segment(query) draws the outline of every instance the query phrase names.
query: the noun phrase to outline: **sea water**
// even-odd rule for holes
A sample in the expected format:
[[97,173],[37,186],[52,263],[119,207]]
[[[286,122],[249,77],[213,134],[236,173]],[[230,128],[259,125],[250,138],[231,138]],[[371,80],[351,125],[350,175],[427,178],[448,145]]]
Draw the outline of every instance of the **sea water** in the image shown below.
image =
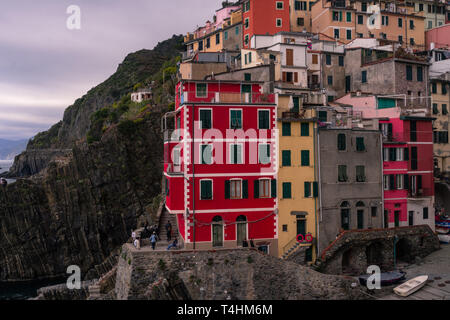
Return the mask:
[[[14,161],[12,160],[0,160],[0,174],[4,172],[10,171],[9,170],[13,164]],[[13,179],[7,179],[8,183],[12,183],[16,181]]]

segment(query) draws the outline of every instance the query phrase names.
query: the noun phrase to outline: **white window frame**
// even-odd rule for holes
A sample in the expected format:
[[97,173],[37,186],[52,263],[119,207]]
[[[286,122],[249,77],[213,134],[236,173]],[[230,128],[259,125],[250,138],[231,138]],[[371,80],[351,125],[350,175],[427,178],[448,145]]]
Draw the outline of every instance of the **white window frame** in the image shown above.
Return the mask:
[[[174,167],[178,167],[181,166],[181,148],[177,147],[173,148],[173,165]],[[176,154],[178,154],[178,163],[176,163],[175,159],[177,159]]]
[[[276,10],[284,10],[284,2],[280,1],[276,1]],[[282,8],[278,8],[278,4],[281,4],[282,6]]]
[[[213,144],[204,143],[199,145],[199,154],[200,164],[203,165],[210,165],[214,164],[214,155],[213,157],[214,148]],[[211,148],[211,163],[203,163],[203,159],[202,148],[204,145],[212,147]]]
[[384,191],[388,191],[390,190],[389,187],[389,175],[384,175],[383,178],[383,189]]
[[402,174],[396,174],[396,189],[399,190],[403,190],[404,188],[404,175]]
[[[271,144],[269,143],[259,143],[258,146],[258,164],[261,164],[266,165],[271,163]],[[261,157],[260,159],[261,151],[261,146],[269,146],[269,158],[267,163],[265,163],[261,162]],[[263,150],[266,151],[266,150],[267,149]]]
[[[271,125],[271,110],[269,109],[257,109],[257,118],[258,130],[271,130],[272,126]],[[263,129],[259,128],[259,115],[260,111],[264,111],[269,112],[269,128],[267,129]]]
[[[208,96],[208,83],[196,83],[195,86],[195,97],[198,98],[207,98]],[[206,95],[204,96],[198,96],[197,93],[198,93],[197,86],[199,84],[205,84],[206,86]]]
[[[242,143],[238,143],[234,142],[229,144],[229,155],[228,160],[229,158],[229,164],[234,164],[232,165],[239,164],[244,164],[244,144]],[[241,147],[241,156],[239,160],[238,158],[238,163],[233,163],[233,156],[232,147],[236,145]]]
[[[238,178],[234,178],[229,180],[230,182],[230,199],[234,200],[238,200],[243,198],[243,179]],[[240,195],[237,197],[233,197],[232,192],[232,182],[239,182],[240,184]]]
[[210,115],[211,128],[213,128],[213,109],[211,108],[199,108],[198,115],[198,119],[199,129],[202,130],[209,130],[207,129],[202,129],[201,117],[200,114],[202,110],[209,110],[211,111]]
[[[238,130],[243,129],[243,109],[235,108],[230,108],[229,111],[229,128],[234,130]],[[231,117],[231,111],[240,111],[241,115],[241,128],[239,129],[234,129],[232,128]]]
[[[282,28],[282,18],[276,18],[276,27],[278,28]],[[280,25],[278,25],[278,22],[280,22]]]
[[[258,179],[259,183],[259,198],[266,199],[271,198],[271,179],[269,178],[262,178]],[[262,182],[264,181],[268,181],[268,197],[262,196],[261,190]]]
[[[214,190],[213,192],[214,184],[213,179],[200,179],[199,188],[200,189],[199,198],[201,200],[213,200],[214,198]],[[211,199],[203,199],[201,198],[202,192],[202,181],[211,181],[211,192],[212,196]]]
[[396,161],[404,161],[403,158],[404,149],[400,148],[396,148]]

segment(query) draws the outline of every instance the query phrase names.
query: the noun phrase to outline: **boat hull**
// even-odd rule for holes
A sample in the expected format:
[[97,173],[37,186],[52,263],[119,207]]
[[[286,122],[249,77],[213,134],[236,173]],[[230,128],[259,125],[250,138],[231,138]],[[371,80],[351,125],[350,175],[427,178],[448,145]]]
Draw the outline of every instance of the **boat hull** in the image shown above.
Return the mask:
[[[392,271],[394,272],[389,272],[381,273],[381,277],[380,282],[381,286],[387,286],[398,283],[400,281],[405,279],[406,273],[407,272],[396,271]],[[360,284],[366,286],[368,278],[372,275],[363,275],[359,277]]]
[[428,278],[427,274],[426,276],[420,276],[407,281],[399,286],[393,289],[394,293],[395,293],[400,296],[405,297],[406,297],[416,292],[426,285]]

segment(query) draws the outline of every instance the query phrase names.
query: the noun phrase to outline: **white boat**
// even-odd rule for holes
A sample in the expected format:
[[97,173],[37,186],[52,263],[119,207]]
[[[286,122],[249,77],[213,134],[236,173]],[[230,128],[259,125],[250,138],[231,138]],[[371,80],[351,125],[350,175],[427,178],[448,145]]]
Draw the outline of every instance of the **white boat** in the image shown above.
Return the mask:
[[442,243],[449,244],[450,242],[450,235],[448,234],[438,234],[439,241]]
[[442,228],[436,227],[436,232],[439,234],[448,234],[450,231],[450,229],[448,228]]
[[419,276],[408,281],[393,289],[396,294],[404,297],[408,296],[422,288],[427,282],[428,278],[428,274],[423,276]]

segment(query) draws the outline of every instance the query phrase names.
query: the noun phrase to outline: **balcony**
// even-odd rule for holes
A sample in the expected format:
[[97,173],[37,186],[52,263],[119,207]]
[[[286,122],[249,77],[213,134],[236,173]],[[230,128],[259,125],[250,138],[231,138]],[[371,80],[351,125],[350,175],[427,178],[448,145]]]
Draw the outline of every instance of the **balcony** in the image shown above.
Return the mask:
[[201,103],[224,104],[275,104],[275,97],[273,94],[257,93],[236,93],[214,92],[205,92],[185,91],[181,96],[181,104],[188,103]]
[[164,142],[177,142],[181,141],[181,136],[179,130],[169,129],[165,130],[164,131]]
[[408,197],[414,199],[418,199],[431,196],[431,188],[420,188],[422,189],[410,190],[408,192]]
[[382,135],[383,143],[406,143],[407,140],[404,133],[403,132],[389,133],[384,133],[383,131]]
[[181,165],[175,165],[171,163],[168,163],[165,171],[168,175],[173,176],[181,176],[185,173],[183,173]]

